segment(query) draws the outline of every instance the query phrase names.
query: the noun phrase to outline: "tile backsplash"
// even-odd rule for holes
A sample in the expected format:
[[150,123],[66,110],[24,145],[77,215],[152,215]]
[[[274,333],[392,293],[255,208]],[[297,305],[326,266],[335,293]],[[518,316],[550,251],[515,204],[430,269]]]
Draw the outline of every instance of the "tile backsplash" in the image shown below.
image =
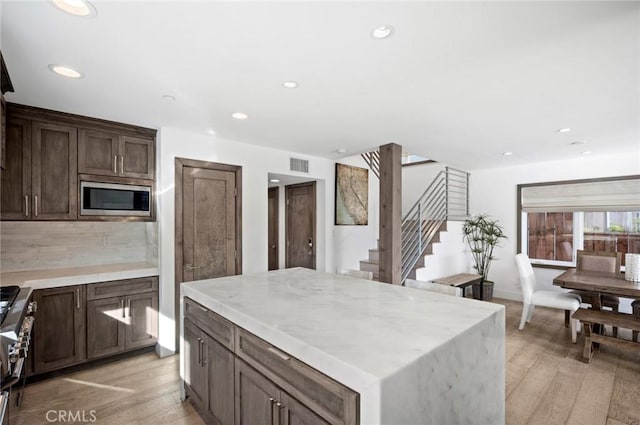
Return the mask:
[[0,270],[4,272],[109,264],[143,262],[158,264],[157,222],[0,222]]

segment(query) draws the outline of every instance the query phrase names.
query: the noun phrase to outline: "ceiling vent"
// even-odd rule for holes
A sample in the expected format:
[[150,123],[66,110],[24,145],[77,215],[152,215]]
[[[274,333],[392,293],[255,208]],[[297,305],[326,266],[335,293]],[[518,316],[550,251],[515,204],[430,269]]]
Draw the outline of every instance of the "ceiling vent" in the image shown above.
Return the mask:
[[309,173],[309,161],[307,160],[296,158],[291,157],[290,160],[290,171],[294,171],[298,172]]

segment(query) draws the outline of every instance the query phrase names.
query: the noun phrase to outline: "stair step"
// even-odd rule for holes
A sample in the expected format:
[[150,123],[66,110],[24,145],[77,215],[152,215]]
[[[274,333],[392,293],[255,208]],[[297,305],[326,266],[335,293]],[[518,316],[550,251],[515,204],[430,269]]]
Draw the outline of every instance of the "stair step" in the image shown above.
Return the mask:
[[379,263],[379,250],[377,249],[369,249],[369,261],[372,261],[376,263]]
[[374,272],[372,273],[377,274],[379,270],[379,264],[365,260],[361,260],[360,263],[360,270],[363,271]]

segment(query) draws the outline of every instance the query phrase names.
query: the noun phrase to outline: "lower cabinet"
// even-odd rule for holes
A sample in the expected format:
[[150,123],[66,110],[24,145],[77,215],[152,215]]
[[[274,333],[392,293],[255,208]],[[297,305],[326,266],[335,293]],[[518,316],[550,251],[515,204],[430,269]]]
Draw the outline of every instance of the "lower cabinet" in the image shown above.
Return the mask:
[[33,373],[40,373],[62,368],[80,363],[86,360],[86,327],[86,312],[85,285],[76,285],[57,288],[53,288],[34,291],[33,299],[38,306],[35,316],[33,335]]
[[157,340],[158,316],[158,302],[157,281],[155,277],[92,284],[88,286],[87,317],[87,359],[93,359],[115,354],[155,344]]
[[186,319],[184,323],[185,335],[185,355],[187,359],[185,373],[186,379],[185,383],[187,392],[202,415],[206,417],[210,423],[225,425],[234,425],[234,394],[232,390],[234,381],[234,355],[220,344],[195,325]]
[[207,424],[230,425],[357,425],[359,421],[359,395],[346,387],[276,348],[188,298],[184,299],[184,343],[183,352],[185,368],[184,382],[186,395]]
[[240,359],[236,359],[236,378],[235,382],[236,402],[236,425],[291,425],[295,424],[306,425],[330,425],[324,420],[283,390],[279,389],[276,385]]
[[152,345],[157,342],[158,319],[158,277],[143,278],[45,289],[34,291],[33,299],[38,305],[35,315],[33,338],[33,368],[29,375],[52,371],[88,361]]

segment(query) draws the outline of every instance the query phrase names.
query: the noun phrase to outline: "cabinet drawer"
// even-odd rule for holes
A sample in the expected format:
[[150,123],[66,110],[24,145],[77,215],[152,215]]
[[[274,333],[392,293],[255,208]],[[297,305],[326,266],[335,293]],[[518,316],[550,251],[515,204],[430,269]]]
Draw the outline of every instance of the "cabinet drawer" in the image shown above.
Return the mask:
[[234,348],[234,328],[233,324],[215,313],[210,311],[204,307],[185,296],[184,301],[184,316],[195,324],[225,347],[232,351]]
[[261,339],[240,328],[236,328],[236,354],[257,369],[283,389],[333,425],[351,425],[359,423],[359,394],[353,391],[293,357],[285,353]]
[[87,285],[87,299],[91,300],[122,296],[131,295],[154,291],[158,291],[158,277],[156,276],[142,278],[113,281],[109,282],[90,284]]

